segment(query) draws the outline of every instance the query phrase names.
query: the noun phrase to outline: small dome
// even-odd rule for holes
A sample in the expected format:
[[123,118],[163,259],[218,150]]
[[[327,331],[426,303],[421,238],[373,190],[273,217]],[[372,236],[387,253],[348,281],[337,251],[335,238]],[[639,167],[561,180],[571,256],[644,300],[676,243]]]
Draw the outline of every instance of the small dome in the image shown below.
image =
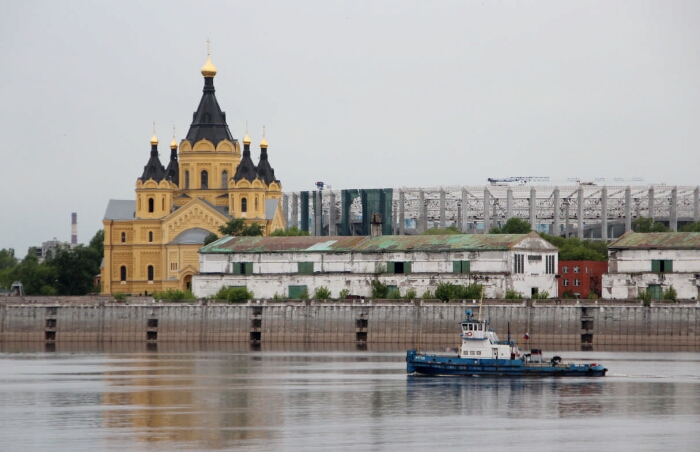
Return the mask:
[[155,133],[154,133],[150,141],[150,144],[154,146],[157,145],[158,145],[158,139]]
[[243,140],[243,142],[244,144],[249,145],[251,142],[251,140],[247,133],[246,134]]
[[173,149],[175,149],[179,146],[178,145],[176,141],[174,137],[170,144],[170,148]]
[[206,78],[212,78],[216,75],[217,71],[216,67],[212,64],[211,60],[209,55],[208,54],[207,60],[204,66],[203,66],[201,70],[201,74]]
[[265,137],[264,139],[264,136],[260,143],[260,147],[262,148],[266,148],[268,147],[268,143]]

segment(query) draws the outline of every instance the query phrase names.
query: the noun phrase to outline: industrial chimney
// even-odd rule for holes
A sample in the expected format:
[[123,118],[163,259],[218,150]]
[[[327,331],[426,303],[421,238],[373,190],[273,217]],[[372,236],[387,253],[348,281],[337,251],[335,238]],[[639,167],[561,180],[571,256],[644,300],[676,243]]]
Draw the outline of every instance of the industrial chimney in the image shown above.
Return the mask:
[[76,214],[75,212],[71,214],[71,245],[77,245],[77,212]]

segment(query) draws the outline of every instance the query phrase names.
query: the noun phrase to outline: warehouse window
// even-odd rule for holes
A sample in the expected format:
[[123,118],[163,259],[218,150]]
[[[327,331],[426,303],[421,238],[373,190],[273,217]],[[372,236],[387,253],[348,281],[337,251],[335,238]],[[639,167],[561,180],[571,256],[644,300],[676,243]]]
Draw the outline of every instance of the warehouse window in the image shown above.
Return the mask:
[[253,274],[253,262],[233,262],[231,265],[233,274],[244,275]]
[[576,273],[580,273],[580,266],[574,266],[573,268],[573,272]]
[[290,299],[297,299],[308,298],[308,290],[306,285],[288,285],[288,295]]
[[314,263],[312,262],[299,262],[297,263],[298,267],[298,273],[301,274],[313,274],[314,272]]
[[562,269],[562,273],[568,273],[569,271],[569,267],[567,266],[563,266]]
[[576,287],[580,286],[580,281],[579,279],[575,279],[574,282],[574,286],[578,286]]
[[404,274],[411,273],[411,262],[387,262],[386,265],[387,269],[387,273],[394,274]]
[[565,286],[569,286],[569,281],[568,279],[564,279],[562,285]]
[[673,272],[673,260],[651,260],[651,271],[657,273],[669,273]]
[[513,273],[517,274],[521,274],[524,273],[524,255],[522,254],[514,254],[514,268]]
[[546,256],[546,274],[554,274],[555,272],[555,256],[551,255],[553,256]]
[[453,273],[470,273],[470,261],[453,261]]

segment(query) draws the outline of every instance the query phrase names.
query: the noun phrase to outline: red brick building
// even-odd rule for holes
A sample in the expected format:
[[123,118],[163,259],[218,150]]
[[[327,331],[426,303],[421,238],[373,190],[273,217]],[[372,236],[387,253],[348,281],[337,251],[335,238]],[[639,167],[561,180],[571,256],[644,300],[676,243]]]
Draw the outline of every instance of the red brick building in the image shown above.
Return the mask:
[[558,279],[558,297],[563,298],[565,293],[569,293],[580,298],[588,298],[589,293],[593,292],[600,297],[602,288],[602,274],[607,273],[608,267],[607,261],[564,261],[560,260],[558,263],[558,273],[560,277]]

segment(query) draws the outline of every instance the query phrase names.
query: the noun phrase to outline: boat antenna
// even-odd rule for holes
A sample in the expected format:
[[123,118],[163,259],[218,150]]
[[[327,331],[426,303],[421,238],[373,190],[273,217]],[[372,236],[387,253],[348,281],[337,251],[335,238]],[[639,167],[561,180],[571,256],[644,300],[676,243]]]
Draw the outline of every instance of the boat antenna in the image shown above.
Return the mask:
[[481,313],[482,315],[482,308],[483,300],[484,288],[482,285],[481,290],[481,294],[479,306],[478,321],[481,322],[482,320]]

